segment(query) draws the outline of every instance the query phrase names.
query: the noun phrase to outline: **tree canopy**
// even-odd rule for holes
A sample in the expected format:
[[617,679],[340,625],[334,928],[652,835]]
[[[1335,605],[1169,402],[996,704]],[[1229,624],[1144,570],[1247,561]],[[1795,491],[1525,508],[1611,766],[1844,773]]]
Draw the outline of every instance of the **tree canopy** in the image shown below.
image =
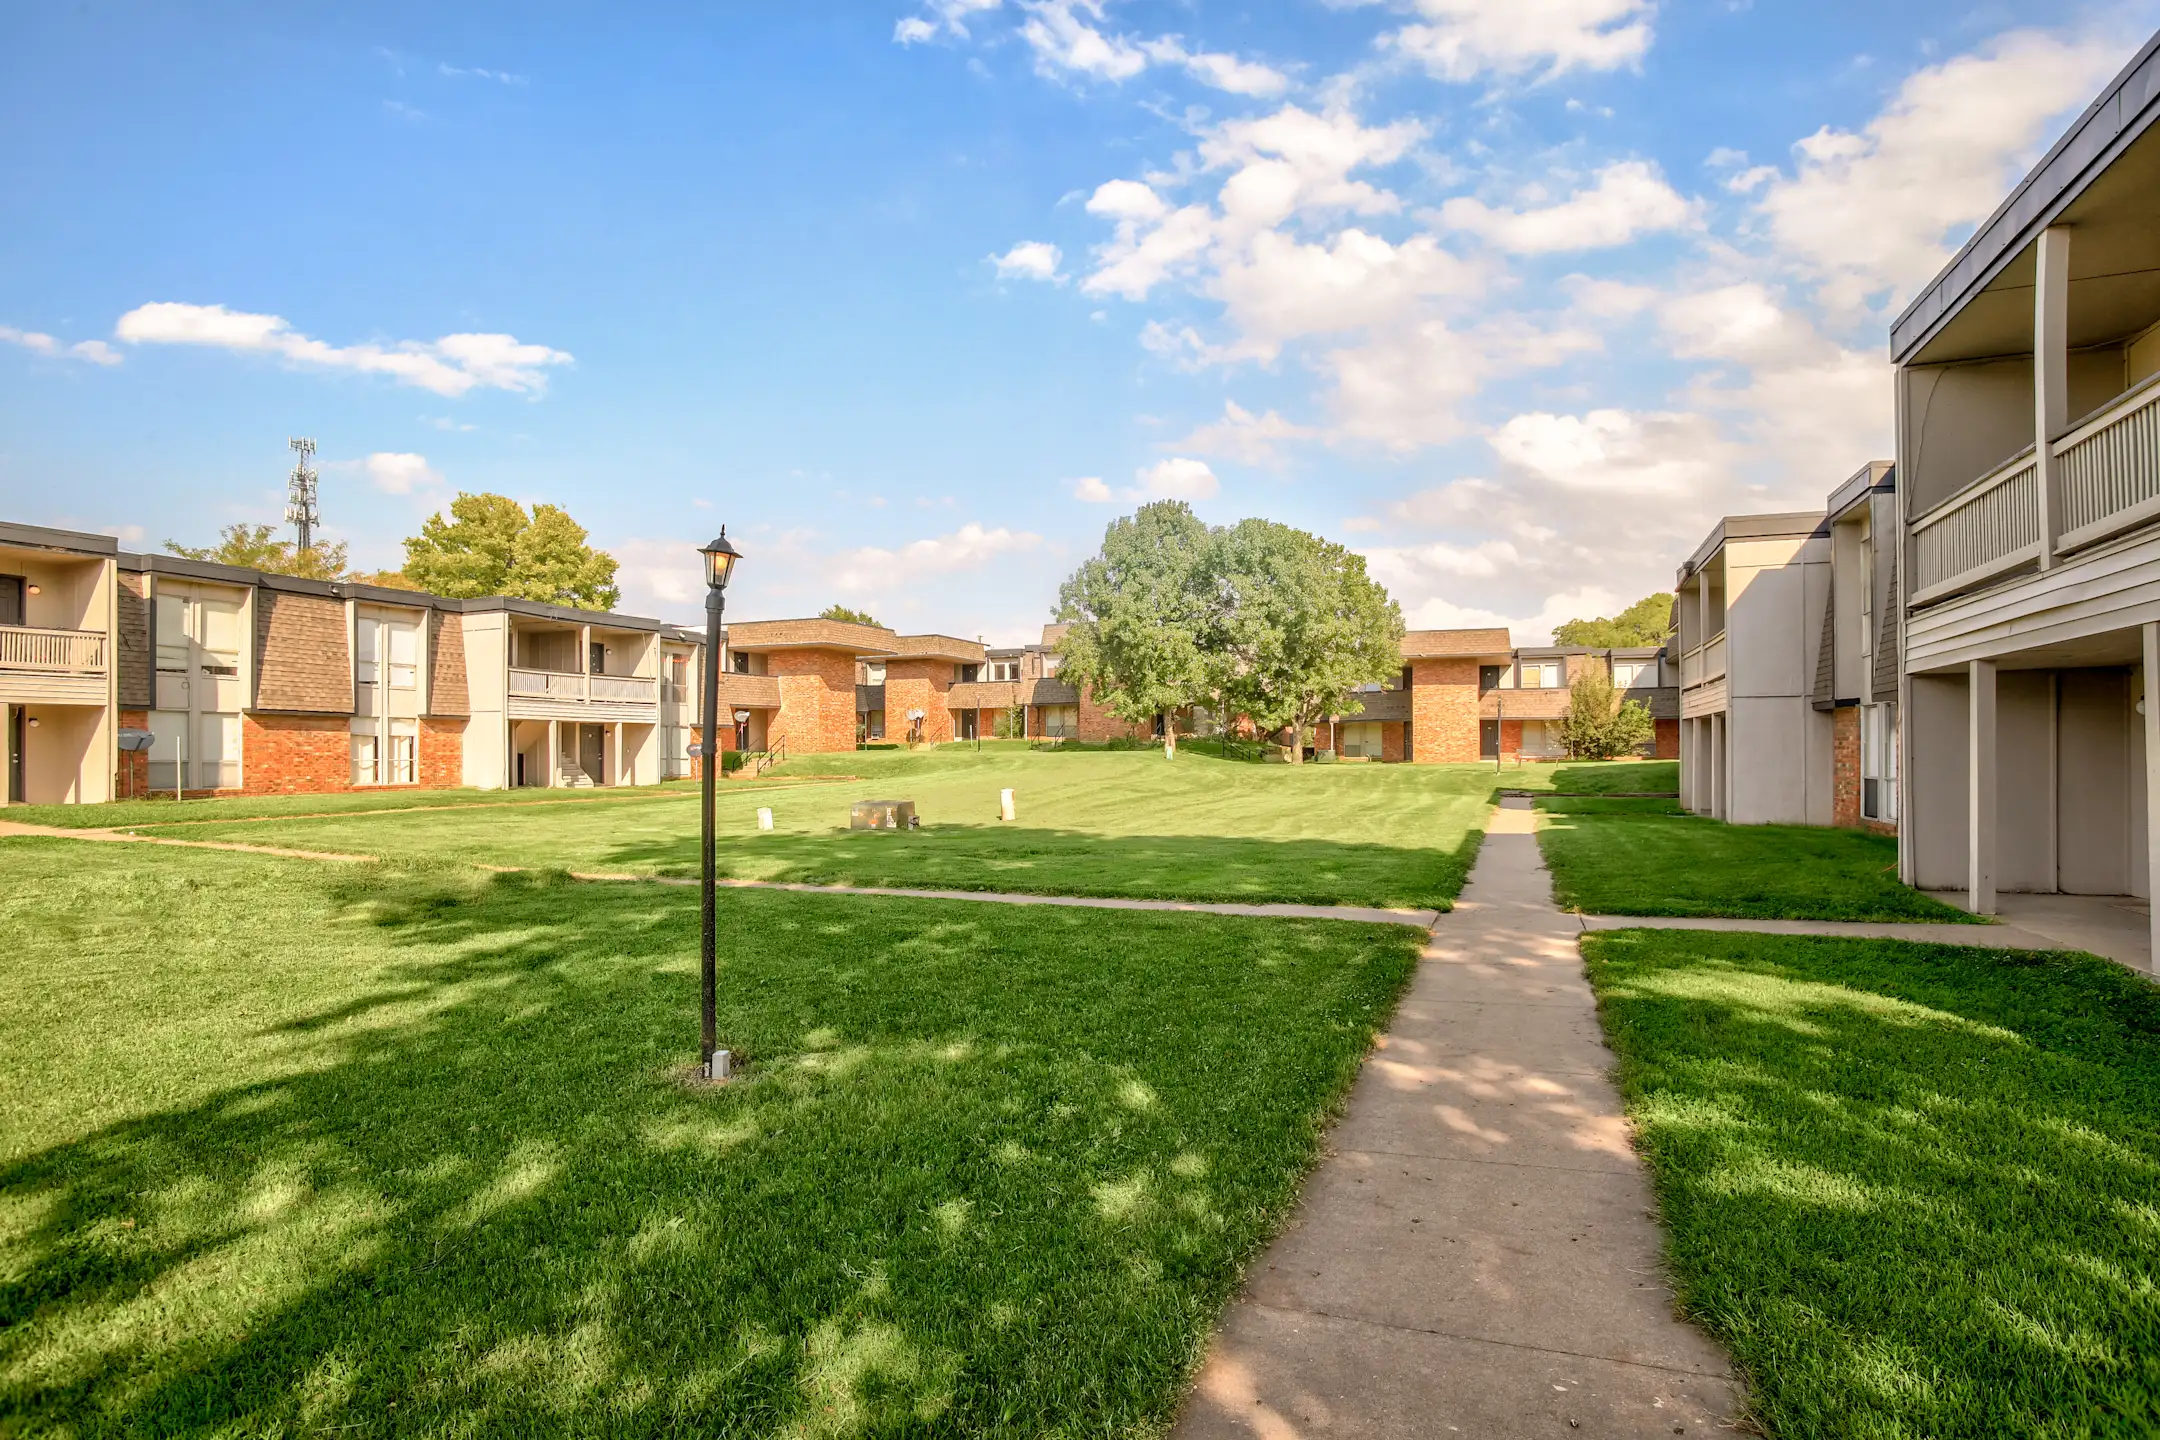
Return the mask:
[[349,547],[343,542],[299,549],[295,540],[273,539],[275,526],[236,524],[221,528],[219,544],[207,547],[187,547],[170,540],[164,543],[170,553],[186,558],[317,580],[337,580],[344,575]]
[[1577,677],[1570,687],[1570,705],[1561,722],[1561,736],[1570,756],[1602,761],[1635,751],[1655,735],[1655,721],[1648,708],[1636,701],[1623,701],[1604,669],[1593,666]]
[[419,535],[407,539],[404,576],[423,591],[456,598],[500,595],[595,610],[611,609],[620,599],[615,558],[587,544],[587,531],[557,506],[537,503],[529,515],[516,501],[501,495],[460,493],[451,504],[448,519],[441,512],[424,521]]
[[1211,530],[1183,502],[1161,501],[1111,523],[1099,554],[1083,564],[1061,588],[1059,617],[1071,625],[1059,647],[1066,677],[1087,685],[1098,704],[1129,723],[1140,724],[1165,711],[1203,703],[1227,715],[1245,715],[1266,732],[1290,726],[1301,732],[1330,714],[1357,713],[1356,688],[1396,674],[1403,624],[1398,607],[1366,573],[1362,557],[1306,532],[1260,519]]
[[818,618],[846,623],[882,628],[877,620],[865,611],[856,610],[841,604],[836,603],[821,611]]
[[1662,645],[1668,637],[1671,626],[1673,594],[1658,592],[1639,600],[1615,616],[1569,620],[1554,628],[1554,641],[1556,645],[1612,648]]

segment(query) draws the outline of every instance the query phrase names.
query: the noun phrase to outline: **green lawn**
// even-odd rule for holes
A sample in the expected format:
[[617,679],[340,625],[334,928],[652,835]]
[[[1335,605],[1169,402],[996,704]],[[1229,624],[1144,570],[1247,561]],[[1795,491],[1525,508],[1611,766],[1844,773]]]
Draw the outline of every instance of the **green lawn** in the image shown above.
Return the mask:
[[1896,840],[1855,830],[1796,826],[1735,826],[1692,815],[1623,810],[1632,804],[1667,808],[1669,801],[1537,801],[1544,810],[1538,837],[1560,907],[1588,914],[1882,921],[1978,922],[1977,918],[1903,885],[1896,876]]
[[[1260,900],[1444,907],[1456,896],[1477,848],[1495,784],[1483,767],[1356,764],[1285,766],[1228,761],[1187,750],[1169,762],[1158,751],[1058,752],[986,745],[922,751],[861,751],[803,758],[784,767],[790,777],[858,773],[860,781],[761,794],[724,785],[720,799],[720,864],[727,875],[751,879],[1230,901]],[[693,874],[697,856],[697,807],[651,803],[530,809],[453,809],[430,813],[193,826],[161,833],[406,858],[636,873]],[[925,828],[913,833],[850,832],[850,803],[863,798],[914,799]],[[1016,790],[1017,822],[998,821],[998,791]],[[754,813],[763,805],[774,811],[775,831],[759,832]]]
[[325,867],[239,855],[14,839],[0,847],[0,1370],[0,1433],[75,1435],[1156,1435],[1166,1423],[1243,1261],[1281,1223],[1336,1102],[1413,966],[1421,936],[1399,927],[732,892],[722,896],[721,1035],[748,1060],[742,1080],[716,1092],[679,1083],[696,1039],[695,893],[437,869]]
[[1683,1307],[1722,1340],[1749,1375],[1760,1416],[1779,1440],[1821,1437],[1927,1440],[2008,1436],[2149,1436],[2160,1432],[2160,989],[2104,960],[1936,946],[1702,932],[1627,931],[1587,935],[1583,945],[1630,1114],[1652,1171]]
[[1678,789],[1678,761],[1621,761],[1617,762],[1567,762],[1509,766],[1494,772],[1497,784],[1507,789],[1579,795],[1608,795],[1616,793],[1676,794]]

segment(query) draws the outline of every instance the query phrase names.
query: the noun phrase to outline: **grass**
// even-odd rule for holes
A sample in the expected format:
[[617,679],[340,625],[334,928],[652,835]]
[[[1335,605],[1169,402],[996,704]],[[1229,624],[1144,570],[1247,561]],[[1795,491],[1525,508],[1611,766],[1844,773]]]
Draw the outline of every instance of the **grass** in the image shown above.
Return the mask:
[[0,1433],[95,1435],[1153,1435],[1163,1429],[1244,1260],[1280,1225],[1335,1104],[1414,965],[1420,935],[1395,927],[731,892],[722,897],[721,1035],[748,1063],[740,1081],[717,1091],[679,1082],[695,1044],[695,892],[439,869],[324,867],[245,856],[18,838],[0,847],[0,1252]]
[[1653,1174],[1683,1307],[1718,1336],[1748,1373],[1761,1420],[1780,1439],[1931,1440],[2008,1436],[2152,1436],[2160,1424],[2160,989],[2104,960],[1899,943],[1667,931],[1590,934],[1582,942],[1630,1114]]
[[[856,773],[861,781],[773,794],[721,788],[718,857],[724,874],[747,879],[1224,901],[1282,901],[1445,908],[1459,891],[1475,853],[1494,788],[1491,772],[1475,766],[1344,765],[1299,767],[1238,763],[1195,753],[1031,751],[1018,745],[808,755],[784,767],[790,778]],[[191,827],[166,833],[419,860],[473,860],[492,864],[677,875],[692,873],[697,859],[697,807],[654,805],[532,810],[491,809]],[[854,799],[913,799],[925,827],[916,833],[853,832],[846,828]],[[1016,789],[1017,822],[998,821],[998,791]],[[757,808],[772,808],[775,830],[757,830]]]
[[1635,811],[1619,808],[1639,803],[1659,807],[1669,802],[1537,801],[1546,812],[1539,829],[1540,846],[1553,878],[1555,901],[1563,908],[1588,914],[1875,921],[1984,922],[1904,885],[1896,877],[1896,840],[1856,830],[1791,826],[1736,826],[1686,814]]
[[1509,789],[1570,795],[1610,795],[1615,793],[1676,794],[1678,789],[1678,761],[1619,761],[1615,762],[1570,762],[1510,766],[1494,772],[1497,785]]

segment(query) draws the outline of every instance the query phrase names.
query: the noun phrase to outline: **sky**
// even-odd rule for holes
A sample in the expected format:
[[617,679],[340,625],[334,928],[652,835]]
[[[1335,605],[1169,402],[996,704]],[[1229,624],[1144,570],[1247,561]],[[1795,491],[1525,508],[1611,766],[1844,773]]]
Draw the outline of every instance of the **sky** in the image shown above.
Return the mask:
[[365,570],[402,564],[402,540],[462,490],[562,505],[621,561],[622,610],[695,622],[703,601],[695,548],[723,525],[745,555],[728,596],[731,619],[791,617],[843,602],[894,626],[1020,643],[1053,616],[1059,584],[1137,502],[1178,497],[1213,524],[1261,515],[1360,550],[1414,627],[1509,625],[1520,644],[1660,589],[1721,514],[1806,509],[1892,445],[1887,324],[2160,23],[2160,0],[1382,0],[1183,1],[1024,0],[597,6],[542,4],[12,5],[0,24],[0,519],[117,534],[129,548],[212,543],[221,525],[280,521],[291,435],[317,439],[324,529]]

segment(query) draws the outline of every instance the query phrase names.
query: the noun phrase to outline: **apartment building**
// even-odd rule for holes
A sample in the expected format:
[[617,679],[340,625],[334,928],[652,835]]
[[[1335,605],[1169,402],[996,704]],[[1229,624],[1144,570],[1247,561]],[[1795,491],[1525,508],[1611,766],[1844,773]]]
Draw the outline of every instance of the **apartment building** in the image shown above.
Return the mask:
[[[122,553],[108,537],[0,525],[0,726],[7,738],[8,801],[88,801],[149,793],[320,793],[379,787],[639,785],[687,772],[686,722],[701,638],[656,620],[495,597],[459,600],[391,588],[303,579],[176,557]],[[148,734],[147,752],[119,748],[124,732]]]
[[2160,852],[2149,832],[2160,803],[2160,710],[2146,693],[2160,661],[2160,241],[2154,198],[2160,190],[2160,36],[2100,95],[1892,327],[1898,423],[1897,483],[1901,641],[1898,706],[1901,872],[1910,884],[1962,891],[1972,910],[1991,914],[2000,891],[2112,896],[2151,902]]
[[1898,650],[1896,469],[1888,462],[1871,462],[1829,494],[1824,518],[1828,531],[1829,578],[1816,646],[1812,707],[1832,722],[1828,805],[1830,825],[1893,832],[1897,822]]
[[1822,512],[1723,517],[1680,569],[1676,578],[1674,650],[1679,656],[1679,749],[1682,803],[1689,811],[1738,823],[1830,824],[1832,819],[1833,721],[1815,707],[1816,658],[1830,586],[1831,540]]
[[9,803],[93,803],[111,798],[119,717],[115,652],[118,546],[110,537],[0,523],[0,744],[6,758],[0,800]]
[[1515,650],[1507,662],[1480,666],[1480,759],[1557,760],[1566,755],[1561,723],[1570,711],[1570,687],[1586,674],[1601,674],[1613,684],[1621,702],[1638,704],[1652,715],[1655,730],[1647,753],[1653,758],[1674,759],[1679,756],[1679,694],[1676,668],[1667,661],[1663,646],[1637,647],[1528,647]]

